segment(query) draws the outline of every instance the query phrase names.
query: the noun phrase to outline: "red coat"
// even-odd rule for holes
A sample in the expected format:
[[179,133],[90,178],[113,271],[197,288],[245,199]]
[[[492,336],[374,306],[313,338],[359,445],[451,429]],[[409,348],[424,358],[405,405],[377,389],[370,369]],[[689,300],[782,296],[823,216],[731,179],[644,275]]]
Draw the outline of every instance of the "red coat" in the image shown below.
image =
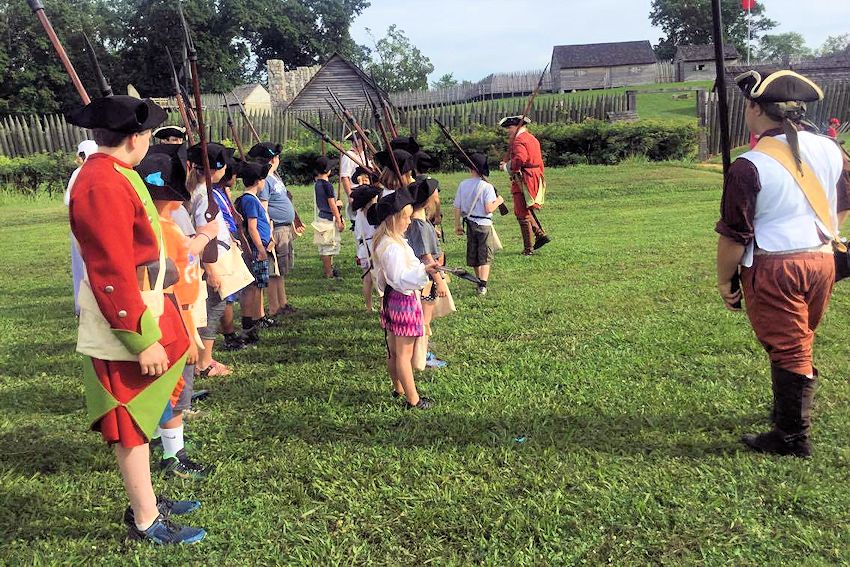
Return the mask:
[[[510,153],[511,159],[509,167],[512,174],[521,174],[522,178],[530,193],[532,198],[536,198],[540,182],[544,175],[544,166],[540,143],[529,131],[523,131],[517,135],[510,147]],[[514,178],[511,188],[512,194],[522,194],[522,188],[519,182]]]
[[[131,352],[138,352],[158,341],[163,345],[172,364],[177,363],[188,348],[188,338],[177,308],[166,299],[164,312],[160,318],[158,332],[144,333],[140,322],[147,308],[142,299],[137,274],[137,267],[159,259],[158,242],[146,210],[133,186],[117,168],[131,169],[129,165],[107,155],[98,153],[90,157],[82,167],[74,186],[69,209],[71,226],[79,245],[93,293],[101,312],[113,330],[130,331],[132,342]],[[142,376],[138,362],[90,360],[102,386],[121,404],[129,402],[152,382],[154,378]],[[128,448],[148,441],[123,404],[105,414],[93,427],[100,431],[107,442],[119,442]]]

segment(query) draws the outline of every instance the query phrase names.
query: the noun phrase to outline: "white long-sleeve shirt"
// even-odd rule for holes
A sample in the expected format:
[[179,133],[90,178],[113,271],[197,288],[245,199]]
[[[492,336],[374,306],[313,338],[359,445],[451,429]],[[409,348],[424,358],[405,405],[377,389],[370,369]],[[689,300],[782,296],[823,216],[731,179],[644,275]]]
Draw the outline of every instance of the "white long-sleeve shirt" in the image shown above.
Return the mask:
[[361,262],[360,266],[364,266],[364,262],[368,265],[370,253],[372,249],[372,238],[377,228],[370,225],[366,217],[366,206],[357,211],[355,222],[354,236],[357,244],[357,256]]
[[424,266],[414,253],[413,249],[408,245],[406,239],[402,243],[388,237],[385,237],[374,252],[377,256],[378,261],[372,272],[374,276],[376,285],[381,292],[385,291],[386,287],[390,287],[398,292],[409,295],[420,289],[427,283],[429,278]]

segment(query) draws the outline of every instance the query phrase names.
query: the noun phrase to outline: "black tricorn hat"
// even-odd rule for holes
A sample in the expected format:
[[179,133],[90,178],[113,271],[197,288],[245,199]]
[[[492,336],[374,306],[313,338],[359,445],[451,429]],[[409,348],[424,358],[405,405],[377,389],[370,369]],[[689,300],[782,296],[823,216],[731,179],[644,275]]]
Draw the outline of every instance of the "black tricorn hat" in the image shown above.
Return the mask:
[[[211,170],[215,170],[222,169],[232,162],[233,151],[229,148],[227,148],[217,143],[211,142],[207,144],[207,153]],[[203,166],[201,149],[201,145],[199,142],[187,150],[188,161],[198,166]]]
[[71,124],[85,128],[96,129],[105,129],[122,133],[131,134],[151,129],[165,121],[168,115],[163,109],[149,99],[140,99],[126,95],[115,95],[113,96],[93,99],[89,104],[73,111],[67,116],[67,121]]
[[369,185],[360,185],[353,189],[351,193],[352,207],[353,211],[358,211],[364,207],[377,196],[382,192],[381,188],[376,187]]
[[334,158],[330,158],[326,156],[319,156],[314,163],[313,169],[315,174],[321,174],[329,172],[333,169],[339,164],[339,160]]
[[412,135],[407,137],[403,136],[394,137],[389,145],[394,149],[401,149],[415,155],[421,148],[421,147]]
[[185,128],[173,125],[169,125],[158,128],[153,131],[153,136],[158,139],[162,140],[172,137],[184,139],[186,138],[186,132]]
[[262,158],[269,159],[282,153],[282,144],[275,144],[271,142],[260,142],[251,147],[247,155],[250,158]]
[[478,173],[483,176],[489,176],[490,172],[487,155],[481,152],[474,151],[468,154],[470,159],[474,165]]
[[391,216],[401,211],[408,205],[413,205],[414,199],[410,191],[406,188],[401,188],[381,198],[375,205],[371,207],[367,213],[367,219],[370,224],[374,226],[379,225]]
[[505,128],[512,126],[520,125],[520,123],[525,124],[529,124],[531,121],[529,117],[523,116],[509,116],[500,120],[499,126]]
[[250,187],[256,184],[258,181],[266,178],[271,168],[271,164],[265,163],[260,163],[252,161],[238,161],[235,166],[235,171],[238,179],[242,179],[246,187]]
[[[415,161],[412,154],[405,150],[401,149],[394,149],[393,153],[402,175],[414,171]],[[389,153],[385,149],[376,153],[374,157],[375,162],[379,164],[382,168],[387,168],[394,172],[393,163]]]
[[439,190],[439,182],[435,179],[427,176],[423,176],[407,187],[414,197],[414,201],[413,205],[414,209],[419,209],[425,206],[425,204],[432,195]]
[[361,166],[357,166],[350,178],[353,182],[357,180],[360,176],[367,176],[370,180],[371,183],[376,180],[366,169]]
[[744,94],[746,98],[758,102],[772,103],[781,102],[813,102],[823,99],[823,92],[818,85],[809,79],[793,71],[783,70],[773,72],[764,77],[757,71],[751,70],[735,77],[735,81]]
[[429,154],[421,150],[413,154],[414,164],[414,170],[419,173],[428,173],[437,167],[438,163],[436,159]]
[[191,198],[186,186],[186,150],[182,145],[172,144],[158,144],[151,147],[145,157],[135,168],[147,187],[152,199],[156,200],[177,201],[187,201]]

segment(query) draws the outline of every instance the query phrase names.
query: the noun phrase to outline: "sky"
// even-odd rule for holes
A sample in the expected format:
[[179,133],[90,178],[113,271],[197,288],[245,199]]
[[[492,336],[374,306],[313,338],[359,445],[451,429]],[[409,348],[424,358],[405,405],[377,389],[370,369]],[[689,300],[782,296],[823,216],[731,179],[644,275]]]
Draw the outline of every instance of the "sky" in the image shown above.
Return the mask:
[[[656,44],[662,33],[648,22],[651,0],[372,0],[371,5],[352,23],[352,35],[357,42],[372,47],[375,43],[364,28],[369,28],[376,39],[383,37],[390,25],[397,24],[436,68],[429,79],[434,80],[446,73],[452,73],[456,79],[476,81],[491,73],[542,69],[550,59],[553,45],[642,40]],[[820,47],[828,36],[850,33],[850,1],[846,0],[764,0],[765,15],[780,24],[771,33],[800,32],[810,48]]]

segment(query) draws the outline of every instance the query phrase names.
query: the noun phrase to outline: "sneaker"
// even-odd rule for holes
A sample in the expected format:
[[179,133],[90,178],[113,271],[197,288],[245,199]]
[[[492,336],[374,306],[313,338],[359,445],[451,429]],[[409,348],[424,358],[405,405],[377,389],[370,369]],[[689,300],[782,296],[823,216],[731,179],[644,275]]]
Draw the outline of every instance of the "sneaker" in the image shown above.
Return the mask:
[[190,401],[193,403],[203,401],[209,397],[210,393],[208,389],[200,389],[194,391]]
[[426,353],[426,367],[433,368],[444,368],[447,366],[447,362],[439,359],[431,352]]
[[131,540],[147,540],[158,545],[175,544],[192,544],[200,541],[206,536],[206,531],[200,528],[189,527],[176,524],[169,519],[160,514],[150,527],[143,531],[138,529],[134,523],[128,526],[128,535]]
[[188,409],[182,410],[182,415],[184,420],[190,420],[196,418],[203,413],[200,409],[190,408]]
[[413,408],[423,410],[431,408],[434,402],[431,399],[420,396],[419,401],[415,405],[405,401],[405,409],[409,410]]
[[532,256],[536,255],[535,254],[533,250],[524,250],[522,253],[522,255],[527,257]]
[[244,344],[249,347],[256,346],[260,341],[260,333],[261,325],[258,324],[253,327],[249,329],[245,330],[245,334],[243,338]]
[[[183,515],[193,512],[201,507],[201,502],[194,500],[172,500],[159,494],[157,497],[157,507],[159,512],[163,517],[167,518],[171,515]],[[123,521],[128,527],[135,526],[135,520],[133,510],[129,505],[124,512]]]
[[224,335],[224,340],[222,346],[223,350],[231,351],[235,351],[242,350],[248,348],[248,346],[245,342],[245,339],[237,333],[229,333]]
[[278,326],[278,322],[274,319],[268,316],[264,316],[263,318],[259,320],[259,326],[262,328],[270,328]]
[[341,276],[339,272],[335,266],[333,269],[332,267],[332,277],[337,279],[341,278]]
[[402,397],[404,394],[395,390],[392,390],[392,397],[395,399]]
[[552,241],[546,234],[542,234],[536,238],[533,246],[534,250],[541,248]]
[[186,453],[185,449],[181,449],[176,456],[161,460],[160,467],[166,477],[174,477],[191,480],[202,480],[207,477],[212,469],[212,466],[205,467],[191,460]]
[[479,286],[477,289],[477,295],[482,296],[486,295],[487,293],[487,287],[485,286]]

